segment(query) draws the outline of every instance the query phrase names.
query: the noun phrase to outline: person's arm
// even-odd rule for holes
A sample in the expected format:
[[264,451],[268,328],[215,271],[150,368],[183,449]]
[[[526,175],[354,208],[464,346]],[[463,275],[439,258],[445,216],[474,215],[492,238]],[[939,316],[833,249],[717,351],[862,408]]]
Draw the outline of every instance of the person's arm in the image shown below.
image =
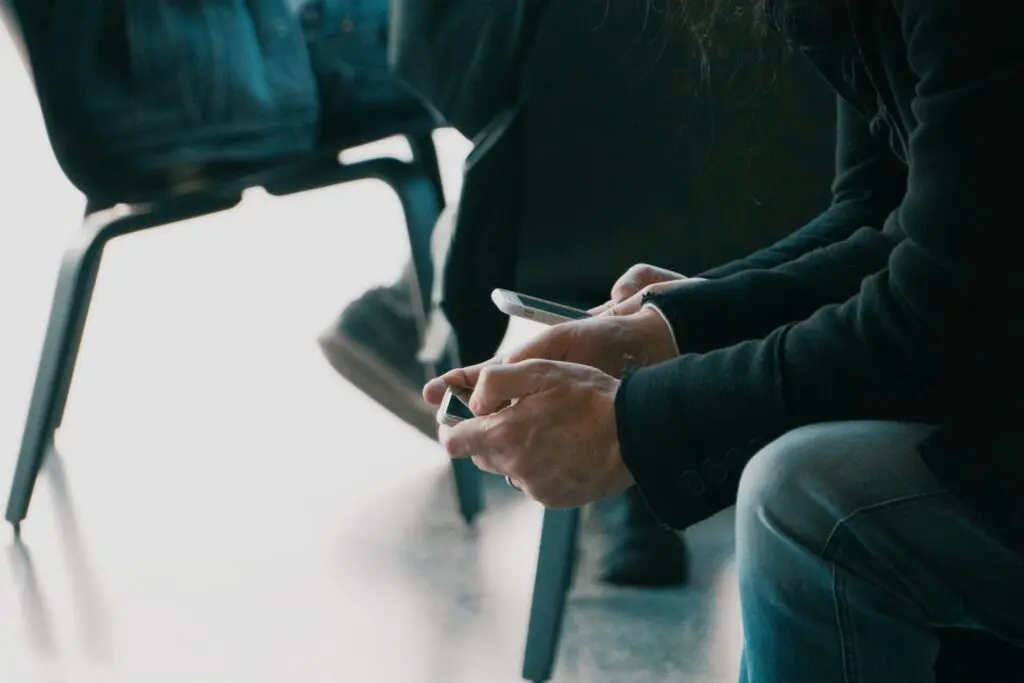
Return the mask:
[[[883,222],[895,211],[906,189],[907,166],[893,154],[887,139],[871,133],[863,117],[843,101],[838,108],[837,165],[833,205],[810,224],[779,243],[744,260],[704,275],[709,280],[666,291],[657,298],[658,307],[670,321],[683,352],[702,352],[722,348],[745,340],[762,338],[781,325],[803,319],[825,305],[844,301],[856,293],[865,277],[882,269],[901,236],[898,230],[883,231]],[[818,277],[827,270],[828,278]]]
[[880,225],[885,218],[898,204],[905,190],[906,165],[893,154],[887,139],[870,133],[860,114],[843,99],[837,97],[837,136],[835,154],[835,176],[832,186],[832,202],[829,208],[802,227],[779,241],[746,257],[718,266],[699,275],[704,279],[720,279],[746,270],[769,269],[793,261],[812,251],[846,239],[862,226]]
[[[895,248],[885,268],[865,281],[859,292],[845,303],[825,307],[802,322],[783,326],[764,337],[708,353],[684,355],[661,365],[637,370],[623,380],[615,400],[621,455],[655,514],[671,526],[686,527],[734,501],[743,457],[726,458],[731,476],[700,479],[703,462],[756,440],[768,440],[801,425],[827,421],[877,419],[953,424],[970,422],[994,411],[1018,415],[1022,405],[1020,348],[1024,342],[1019,257],[1010,239],[1020,225],[1019,172],[1024,114],[1024,45],[1017,34],[1024,18],[1024,5],[944,0],[905,0],[901,5],[903,35],[907,43],[909,64],[919,80],[912,108],[917,121],[909,139],[908,189],[895,218],[907,238]],[[844,243],[805,257],[791,268],[805,289],[832,287],[838,265],[858,262],[867,246],[856,235]],[[742,273],[724,282],[746,290],[752,305],[774,306],[780,287],[750,288]],[[692,313],[683,315],[695,327],[703,321]]]

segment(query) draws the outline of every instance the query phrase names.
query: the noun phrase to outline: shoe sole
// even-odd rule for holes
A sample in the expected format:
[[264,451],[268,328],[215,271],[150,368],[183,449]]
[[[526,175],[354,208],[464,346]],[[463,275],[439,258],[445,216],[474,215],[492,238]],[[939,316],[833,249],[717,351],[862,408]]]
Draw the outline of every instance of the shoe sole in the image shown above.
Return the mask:
[[436,412],[424,401],[419,391],[410,389],[404,378],[394,372],[363,346],[337,336],[337,330],[332,328],[322,334],[317,341],[330,365],[344,378],[363,393],[431,440],[437,440]]

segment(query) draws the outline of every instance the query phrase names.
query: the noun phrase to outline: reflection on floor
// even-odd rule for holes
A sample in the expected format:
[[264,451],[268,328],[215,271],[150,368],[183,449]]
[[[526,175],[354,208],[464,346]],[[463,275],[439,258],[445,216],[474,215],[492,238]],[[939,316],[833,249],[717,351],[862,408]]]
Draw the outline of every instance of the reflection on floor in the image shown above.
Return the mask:
[[[450,683],[518,680],[542,513],[499,481],[488,488],[488,510],[469,530],[456,515],[446,461],[436,445],[405,427],[335,377],[320,357],[314,338],[345,301],[399,273],[407,252],[399,209],[382,186],[367,183],[280,201],[255,196],[229,214],[118,240],[107,251],[58,448],[41,481],[20,542],[0,527],[0,681],[7,683],[275,683],[398,682]],[[687,681],[705,683],[736,680],[738,621],[729,557],[730,519],[724,515],[690,532],[696,562],[694,585],[684,590],[649,592],[607,589],[593,580],[601,533],[591,525],[584,535],[583,561],[572,594],[555,681]],[[0,43],[0,91],[5,92],[5,124],[0,131],[0,297],[0,494],[5,502],[61,249],[72,233],[82,201],[57,170],[21,67]],[[457,172],[459,151],[447,156],[446,170]]]
[[[426,683],[518,680],[540,512],[496,480],[488,483],[489,512],[476,529],[466,529],[452,509],[452,490],[443,463],[421,451],[400,475],[390,466],[351,472],[340,457],[320,464],[323,475],[310,471],[314,458],[245,450],[245,457],[196,448],[190,453],[156,448],[146,455],[157,462],[134,465],[106,457],[64,469],[65,458],[52,459],[23,542],[9,541],[0,581],[0,673],[5,681],[422,681]],[[736,627],[727,563],[729,518],[725,516],[699,528],[690,536],[698,558],[693,588],[668,591],[612,590],[595,583],[593,564],[601,541],[599,530],[588,528],[582,564],[573,592],[555,681],[735,681]]]

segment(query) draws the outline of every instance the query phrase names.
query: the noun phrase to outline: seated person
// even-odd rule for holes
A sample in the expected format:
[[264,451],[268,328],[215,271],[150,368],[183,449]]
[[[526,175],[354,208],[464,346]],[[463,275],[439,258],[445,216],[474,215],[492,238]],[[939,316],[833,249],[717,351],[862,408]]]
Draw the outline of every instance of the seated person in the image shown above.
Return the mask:
[[[421,389],[427,378],[425,365],[418,360],[424,325],[411,291],[411,266],[395,284],[370,290],[346,308],[337,321],[321,335],[319,342],[325,356],[335,370],[359,389],[429,438],[437,439],[436,410],[422,398]],[[678,585],[685,581],[688,569],[685,547],[678,533],[660,526],[634,489],[601,506],[602,518],[610,533],[610,546],[602,561],[602,580],[610,584],[646,587]],[[445,213],[440,220],[447,221],[450,214]]]
[[[655,516],[679,530],[737,503],[737,560],[745,642],[741,679],[753,683],[790,681],[903,683],[933,681],[939,628],[966,628],[1024,646],[1024,474],[1015,422],[1024,414],[1024,329],[1018,252],[1009,240],[1019,219],[1016,169],[1023,149],[1024,44],[1018,36],[1024,5],[953,0],[909,0],[852,3],[732,0],[720,16],[754,15],[787,35],[816,65],[840,95],[835,200],[815,221],[774,246],[698,280],[644,267],[636,283],[618,287],[602,316],[553,328],[499,361],[455,370],[425,386],[425,399],[437,405],[448,384],[472,389],[473,419],[441,430],[441,441],[452,456],[470,453],[476,463],[549,507],[582,506],[636,485]],[[714,18],[698,14],[704,3],[680,3],[684,23],[704,39]]]
[[[652,19],[651,9],[631,3],[609,5],[605,0],[571,0],[550,5],[534,40],[516,153],[522,167],[495,160],[495,148],[466,172],[460,234],[500,231],[514,246],[490,244],[462,257],[446,287],[449,301],[459,299],[455,318],[460,351],[474,363],[496,352],[500,334],[490,334],[488,314],[505,321],[490,302],[490,287],[501,286],[583,307],[599,304],[624,266],[651,253],[667,254],[671,268],[696,273],[725,259],[769,243],[815,213],[827,198],[834,140],[834,99],[813,69],[794,58],[766,69],[757,59],[783,46],[750,45],[745,29],[725,39],[721,71],[704,80],[689,37]],[[336,371],[379,403],[430,438],[436,438],[435,411],[420,396],[425,370],[418,361],[423,325],[407,274],[393,285],[372,290],[348,306],[319,342]],[[604,580],[619,585],[667,585],[682,582],[687,567],[680,536],[658,524],[634,488],[599,508],[610,543],[602,558]],[[493,220],[503,201],[491,196],[497,178],[517,179],[518,209],[509,221]],[[513,269],[497,263],[512,254]]]

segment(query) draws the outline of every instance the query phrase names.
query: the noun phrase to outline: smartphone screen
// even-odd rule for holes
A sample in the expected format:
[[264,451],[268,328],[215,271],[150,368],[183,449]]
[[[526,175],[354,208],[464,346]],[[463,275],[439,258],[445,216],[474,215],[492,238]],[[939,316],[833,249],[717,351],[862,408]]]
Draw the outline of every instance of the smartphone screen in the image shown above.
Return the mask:
[[446,415],[451,417],[460,421],[471,419],[475,416],[465,403],[455,392],[451,392],[450,399],[447,403],[446,408]]
[[586,311],[521,294],[516,294],[523,306],[574,320],[589,318],[591,315]]

